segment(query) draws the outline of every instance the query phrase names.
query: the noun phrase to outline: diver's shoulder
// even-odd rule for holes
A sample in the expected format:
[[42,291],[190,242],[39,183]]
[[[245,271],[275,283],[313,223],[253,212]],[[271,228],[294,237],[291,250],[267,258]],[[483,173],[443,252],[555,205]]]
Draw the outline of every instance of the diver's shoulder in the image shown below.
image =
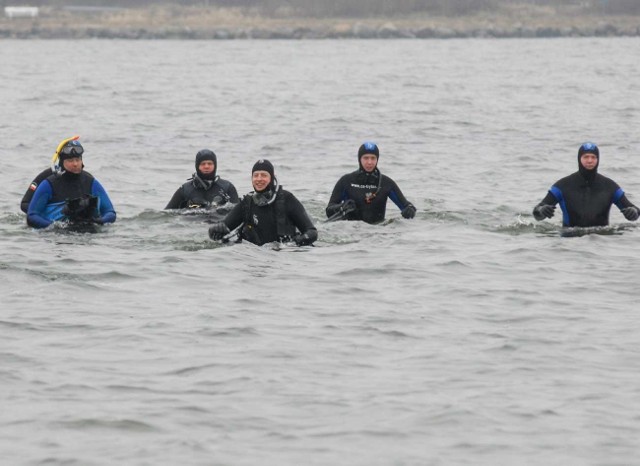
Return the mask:
[[606,176],[599,173],[596,175],[596,179],[598,182],[615,185],[617,186],[617,183],[612,179]]
[[277,194],[277,196],[286,200],[293,198],[295,198],[295,195],[290,191],[283,188],[280,188]]
[[350,181],[356,178],[361,174],[361,170],[354,170],[356,171],[349,172],[341,176],[338,182]]
[[384,183],[394,183],[395,185],[395,182],[391,177],[381,173],[380,175],[381,177],[381,181]]
[[54,173],[51,167],[49,167],[41,172],[34,178],[34,182],[39,183],[44,180],[46,179]]
[[227,179],[219,178],[216,180],[216,184],[221,187],[225,189],[227,189],[232,186],[233,186],[233,183]]
[[565,185],[570,184],[581,181],[583,181],[583,179],[579,171],[570,174],[557,180],[553,185],[556,186],[561,187]]

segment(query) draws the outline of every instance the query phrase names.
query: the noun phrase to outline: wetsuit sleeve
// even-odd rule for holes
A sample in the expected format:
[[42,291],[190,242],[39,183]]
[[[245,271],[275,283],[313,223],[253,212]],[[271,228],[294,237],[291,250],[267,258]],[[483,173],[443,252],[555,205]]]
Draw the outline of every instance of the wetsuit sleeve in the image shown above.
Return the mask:
[[23,212],[27,213],[30,202],[34,195],[35,191],[42,181],[52,174],[52,169],[46,169],[36,176],[36,177],[31,183],[29,187],[22,198],[20,207]]
[[116,213],[113,206],[111,201],[107,193],[103,187],[96,178],[95,180],[94,178],[92,186],[92,195],[93,195],[99,198],[99,209],[101,218],[99,219],[103,223],[111,223],[115,222],[116,218]]
[[53,223],[53,221],[47,217],[46,212],[47,206],[52,196],[52,191],[51,184],[45,179],[38,187],[34,193],[27,212],[27,224],[32,227],[37,228],[45,228]]
[[298,230],[303,234],[307,234],[310,240],[307,244],[310,244],[317,239],[317,231],[310,218],[300,201],[291,193],[287,203],[287,214],[289,218]]
[[246,202],[243,198],[243,200],[237,203],[225,217],[223,221],[230,230],[234,230],[243,223],[245,215]]
[[167,205],[164,209],[180,209],[186,207],[186,203],[183,194],[183,189],[181,185],[176,191]]
[[343,201],[347,200],[348,196],[347,191],[345,185],[346,183],[344,175],[336,184],[333,190],[329,201],[325,211],[327,217],[331,217],[338,212]]
[[617,207],[621,210],[628,207],[635,207],[637,208],[626,196],[624,192],[619,188],[617,192],[615,193],[614,198],[614,202]]
[[558,204],[559,200],[556,196],[553,191],[553,187],[552,190],[549,191],[545,197],[538,205],[553,205]]
[[387,177],[387,181],[391,184],[391,189],[389,195],[389,197],[400,210],[402,210],[406,207],[411,204],[405,197],[400,189],[395,182],[391,179]]

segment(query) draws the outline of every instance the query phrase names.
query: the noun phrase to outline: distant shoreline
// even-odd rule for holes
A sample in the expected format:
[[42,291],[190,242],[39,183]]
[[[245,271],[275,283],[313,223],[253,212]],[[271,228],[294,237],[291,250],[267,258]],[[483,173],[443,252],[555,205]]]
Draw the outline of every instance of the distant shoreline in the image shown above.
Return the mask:
[[531,38],[590,37],[640,37],[640,16],[577,15],[551,8],[523,9],[466,16],[444,17],[417,15],[409,17],[375,18],[335,18],[265,17],[235,9],[185,8],[116,9],[112,11],[82,12],[41,8],[41,14],[35,18],[0,18],[0,39],[67,39],[190,40],[247,40],[380,39]]
[[565,28],[548,27],[501,29],[487,28],[457,29],[428,27],[416,29],[399,28],[390,22],[377,28],[356,23],[347,30],[341,29],[297,27],[273,28],[215,28],[209,29],[173,28],[169,27],[156,29],[136,28],[107,28],[91,27],[72,30],[36,27],[26,30],[14,30],[0,26],[0,39],[115,39],[138,40],[306,40],[339,39],[446,39],[469,38],[551,38],[574,37],[640,37],[640,31],[620,30],[610,24],[599,28],[580,29],[575,27]]

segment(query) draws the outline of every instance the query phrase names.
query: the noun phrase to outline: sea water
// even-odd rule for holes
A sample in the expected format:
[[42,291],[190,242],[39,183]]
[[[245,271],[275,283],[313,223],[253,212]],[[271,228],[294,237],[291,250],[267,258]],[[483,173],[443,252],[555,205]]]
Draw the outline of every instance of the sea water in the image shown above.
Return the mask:
[[[577,170],[577,147],[588,139],[600,145],[600,172],[618,182],[633,202],[640,203],[640,40],[626,38],[529,40],[213,41],[0,41],[0,157],[0,242],[0,450],[3,464],[394,465],[630,465],[640,457],[640,320],[638,316],[639,230],[613,207],[610,228],[564,236],[560,216],[537,223],[530,213],[554,181]],[[205,147],[218,154],[218,175],[233,182],[241,195],[251,190],[250,168],[260,157],[272,160],[280,183],[303,203],[320,232],[315,247],[212,243],[206,234],[211,218],[162,210],[176,189],[193,173],[195,153]],[[117,222],[89,235],[57,227],[38,231],[27,227],[18,204],[33,177],[47,166],[60,139],[80,134],[86,167],[106,188],[118,212]],[[381,172],[393,178],[418,211],[415,220],[404,220],[390,201],[383,225],[325,221],[324,209],[338,177],[357,168],[357,148],[366,139],[379,143]]]

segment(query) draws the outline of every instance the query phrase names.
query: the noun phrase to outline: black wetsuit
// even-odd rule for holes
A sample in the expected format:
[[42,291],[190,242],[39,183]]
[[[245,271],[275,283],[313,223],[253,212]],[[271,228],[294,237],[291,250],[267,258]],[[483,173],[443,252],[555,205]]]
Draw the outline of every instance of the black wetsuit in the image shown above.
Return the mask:
[[258,205],[255,200],[256,193],[249,193],[230,211],[223,221],[229,229],[233,230],[244,223],[240,233],[241,238],[258,245],[279,241],[287,241],[292,239],[298,232],[309,235],[309,240],[304,244],[312,244],[317,238],[317,231],[301,203],[292,193],[280,188],[273,201],[265,205]]
[[236,189],[232,183],[226,180],[217,177],[207,189],[194,178],[192,178],[181,186],[174,194],[165,209],[175,209],[190,208],[207,207],[213,203],[219,206],[228,202],[235,203],[239,202],[239,198]]
[[23,197],[21,201],[21,205],[20,207],[23,212],[27,213],[29,205],[38,186],[42,181],[46,179],[53,174],[52,168],[47,168],[36,176],[36,177],[31,183],[29,187]]
[[385,218],[387,199],[391,199],[401,210],[410,204],[394,181],[387,176],[381,174],[377,168],[373,172],[369,173],[361,169],[345,175],[335,185],[326,210],[327,217],[331,217],[339,211],[342,202],[351,199],[355,202],[357,209],[344,217],[348,220],[361,220],[372,224],[382,222]]
[[[586,170],[584,176],[581,170],[559,180],[551,187],[546,196],[536,207],[546,204],[551,205],[559,203],[563,213],[563,227],[588,227],[605,226],[609,224],[609,214],[612,203],[621,209],[628,207],[635,207],[626,197],[623,190],[612,180],[597,173],[589,174]],[[540,221],[539,215],[534,210],[534,216]]]

